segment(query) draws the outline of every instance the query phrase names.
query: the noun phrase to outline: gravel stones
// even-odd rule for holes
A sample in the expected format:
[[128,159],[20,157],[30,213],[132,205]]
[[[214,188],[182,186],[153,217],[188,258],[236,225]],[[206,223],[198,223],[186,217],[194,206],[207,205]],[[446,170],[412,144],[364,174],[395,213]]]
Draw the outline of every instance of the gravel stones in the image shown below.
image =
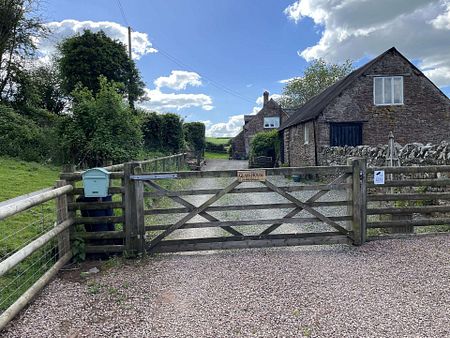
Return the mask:
[[362,247],[332,246],[228,251],[154,256],[138,262],[132,261],[90,277],[83,283],[58,278],[49,285],[31,306],[16,319],[2,335],[6,337],[271,337],[447,337],[450,331],[448,312],[450,305],[449,279],[450,275],[450,235],[430,237],[369,242]]

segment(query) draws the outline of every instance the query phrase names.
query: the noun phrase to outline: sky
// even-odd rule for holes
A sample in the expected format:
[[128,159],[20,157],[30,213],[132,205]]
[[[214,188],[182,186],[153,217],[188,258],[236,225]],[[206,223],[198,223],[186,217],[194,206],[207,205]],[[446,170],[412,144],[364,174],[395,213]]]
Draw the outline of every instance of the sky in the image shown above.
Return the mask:
[[261,108],[263,91],[268,90],[274,99],[281,94],[287,79],[301,76],[307,64],[316,58],[324,58],[327,62],[340,63],[350,58],[357,67],[394,46],[424,72],[446,95],[450,97],[450,0],[254,0],[44,0],[40,9],[44,19],[52,32],[48,38],[39,42],[39,48],[44,58],[55,52],[55,45],[63,39],[86,29],[103,30],[114,39],[127,43],[127,25],[132,27],[132,43],[133,57],[146,85],[146,96],[149,100],[140,103],[141,107],[154,111],[179,113],[187,122],[200,121],[205,122],[208,136],[234,136],[242,129],[244,114],[254,114]]

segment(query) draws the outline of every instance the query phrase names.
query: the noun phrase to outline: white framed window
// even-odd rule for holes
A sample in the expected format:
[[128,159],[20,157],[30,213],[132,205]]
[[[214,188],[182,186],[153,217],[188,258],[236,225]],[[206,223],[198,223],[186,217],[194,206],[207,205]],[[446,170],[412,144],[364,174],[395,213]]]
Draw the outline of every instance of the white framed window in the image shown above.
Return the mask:
[[304,143],[305,145],[309,144],[310,138],[308,125],[306,124],[304,124]]
[[373,87],[374,99],[374,105],[403,105],[403,76],[394,76],[392,77],[374,77]]
[[264,117],[264,128],[279,128],[280,124],[280,118],[278,117]]

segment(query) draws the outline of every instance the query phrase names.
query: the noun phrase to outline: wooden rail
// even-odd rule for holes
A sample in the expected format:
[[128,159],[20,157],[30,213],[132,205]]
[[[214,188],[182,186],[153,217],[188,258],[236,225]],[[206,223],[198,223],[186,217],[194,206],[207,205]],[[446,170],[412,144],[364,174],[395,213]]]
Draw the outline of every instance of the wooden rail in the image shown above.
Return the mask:
[[71,192],[74,188],[71,186],[62,186],[64,187],[56,188],[51,190],[45,191],[35,195],[25,195],[25,197],[11,203],[7,203],[0,207],[0,221],[8,217],[35,206],[41,204],[65,194]]
[[69,229],[74,223],[74,219],[68,217],[68,212],[66,195],[74,190],[72,185],[66,185],[66,181],[57,181],[56,188],[45,189],[18,197],[4,202],[0,206],[0,220],[4,220],[8,217],[18,214],[28,209],[42,204],[56,198],[57,223],[54,227],[0,262],[0,277],[3,276],[34,253],[52,240],[58,238],[58,250],[59,258],[55,264],[48,270],[24,293],[10,306],[0,316],[0,331],[18,314],[55,275],[71,258],[72,254],[68,240]]
[[387,175],[387,181],[382,185],[368,184],[369,191],[367,197],[369,204],[366,211],[371,220],[367,223],[368,228],[388,229],[392,233],[414,233],[414,227],[437,225],[450,225],[450,181],[448,177],[450,173],[450,165],[439,166],[401,167],[371,168],[366,171],[373,176],[375,170],[384,170]]

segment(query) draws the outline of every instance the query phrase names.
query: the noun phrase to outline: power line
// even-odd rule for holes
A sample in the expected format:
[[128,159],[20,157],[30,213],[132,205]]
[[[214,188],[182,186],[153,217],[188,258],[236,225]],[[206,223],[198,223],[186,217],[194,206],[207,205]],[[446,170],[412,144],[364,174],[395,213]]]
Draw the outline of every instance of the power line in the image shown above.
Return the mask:
[[126,26],[130,26],[127,21],[125,13],[121,3],[120,0],[117,0],[117,3],[123,19],[126,25]]
[[185,68],[190,71],[195,72],[205,79],[209,81],[213,86],[231,95],[248,102],[254,105],[255,101],[251,99],[246,97],[222,84],[203,74],[202,74],[196,70],[194,68],[183,62],[174,56],[165,51],[158,46],[157,46],[153,45],[161,54],[165,56],[173,62],[180,66]]
[[[176,57],[165,51],[158,46],[157,46],[153,45],[160,53],[173,62],[178,65],[198,74],[202,77],[207,80],[215,87],[235,97],[250,103],[254,105],[255,101],[242,95],[238,92],[231,89],[226,86],[199,72]],[[120,1],[121,0],[117,0],[117,4],[120,11],[123,19],[126,25],[130,27],[126,17],[125,12]]]

